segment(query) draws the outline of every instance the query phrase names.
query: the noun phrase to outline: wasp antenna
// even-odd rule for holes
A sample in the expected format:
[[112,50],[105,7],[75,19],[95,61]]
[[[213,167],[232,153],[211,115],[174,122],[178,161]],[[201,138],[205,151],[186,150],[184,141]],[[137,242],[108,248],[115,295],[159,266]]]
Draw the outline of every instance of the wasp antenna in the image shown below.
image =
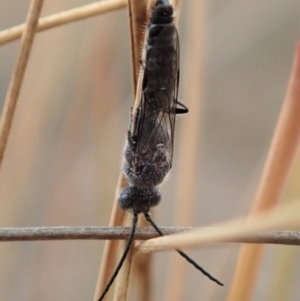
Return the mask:
[[132,223],[132,227],[130,236],[127,243],[126,247],[122,256],[110,280],[106,286],[102,294],[98,300],[99,301],[103,300],[109,289],[113,283],[121,268],[127,256],[133,241],[134,236],[137,222],[138,220],[138,215],[135,213],[134,212]]
[[[198,270],[200,271],[211,280],[221,286],[224,286],[224,284],[219,281],[208,273],[186,254],[182,251],[178,249],[176,249],[177,252],[190,263]],[[160,236],[164,236],[164,235],[160,229],[158,227],[153,221],[148,213],[145,213],[144,215],[146,219]]]

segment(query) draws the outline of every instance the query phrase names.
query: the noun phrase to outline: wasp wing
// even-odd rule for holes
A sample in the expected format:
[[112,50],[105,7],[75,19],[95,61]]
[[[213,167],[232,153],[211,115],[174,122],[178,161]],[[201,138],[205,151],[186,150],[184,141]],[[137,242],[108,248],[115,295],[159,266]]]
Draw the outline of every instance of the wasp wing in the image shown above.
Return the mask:
[[131,127],[129,134],[135,154],[143,156],[148,152],[151,157],[151,151],[159,144],[163,144],[170,154],[172,160],[175,123],[178,90],[179,78],[179,42],[177,30],[173,23],[163,26],[157,36],[153,45],[146,45],[146,58],[143,79],[141,100]]

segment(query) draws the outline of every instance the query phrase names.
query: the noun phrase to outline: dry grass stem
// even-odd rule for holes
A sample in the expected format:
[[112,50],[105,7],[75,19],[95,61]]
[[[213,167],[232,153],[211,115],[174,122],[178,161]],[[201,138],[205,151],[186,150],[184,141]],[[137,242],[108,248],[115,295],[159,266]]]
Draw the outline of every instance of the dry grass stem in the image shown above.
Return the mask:
[[[94,16],[114,10],[122,8],[126,6],[127,2],[126,0],[103,0],[97,2],[80,7],[72,9],[55,14],[41,18],[38,23],[37,32],[45,30],[72,22],[80,20]],[[0,32],[0,45],[10,42],[17,39],[21,37],[22,33],[25,29],[25,23],[17,26],[4,30]]]
[[[250,217],[259,212],[264,211],[276,206],[278,204],[283,192],[293,160],[299,144],[300,136],[300,45],[299,41],[296,51],[292,71],[285,98],[274,134],[255,199]],[[263,256],[264,246],[249,245],[241,248],[232,285],[227,300],[234,301],[243,300],[245,301],[250,300],[254,290],[255,283]],[[299,220],[299,207],[296,212]]]
[[[118,253],[118,249],[119,241],[109,241],[105,242],[105,245],[102,258],[94,296],[94,301],[97,301],[99,297],[103,291],[113,273]],[[126,187],[127,183],[122,174],[120,174],[117,186],[117,192],[114,201],[109,225],[112,226],[123,225],[125,220],[126,214],[120,208],[118,204],[117,196],[119,191]],[[108,294],[104,299],[107,299]]]
[[135,280],[136,281],[138,282],[137,286],[138,300],[149,301],[151,300],[152,282],[151,271],[152,273],[152,255],[153,254],[150,253],[146,254],[142,254],[139,256],[135,256],[134,261],[134,266],[133,264]]
[[[139,68],[136,70],[139,70],[138,74],[134,73],[133,76],[137,76],[136,79],[136,84],[135,97],[134,104],[132,112],[132,117],[136,116],[136,111],[139,105],[141,97],[142,87],[143,72],[144,72],[143,68]],[[154,2],[154,0],[149,0],[147,5],[146,8],[146,16],[143,12],[143,16],[147,18],[145,20],[146,24],[147,24],[150,11],[153,6]],[[143,27],[139,29],[141,30],[143,35],[144,35],[143,42],[143,46],[144,46],[146,37],[146,30],[145,32],[146,27],[144,25]],[[143,47],[142,46],[142,51],[138,52],[141,54],[140,60],[142,60],[145,58],[145,54],[144,47]],[[135,41],[135,33],[131,34],[131,41]],[[134,45],[130,45],[132,46],[132,52],[138,48]],[[132,30],[138,30],[138,28],[129,28]],[[135,66],[136,62],[132,62],[132,65]],[[130,24],[134,23],[130,20]],[[143,40],[138,40],[139,43]],[[135,72],[134,68],[132,72]],[[128,16],[131,17],[131,15]],[[139,37],[142,38],[142,36]]]
[[[132,245],[128,254],[124,262],[116,280],[116,283],[114,293],[113,301],[126,301],[128,296],[129,288],[131,274],[131,270],[134,254],[135,247]],[[127,221],[126,223],[128,226],[132,224],[132,217],[128,215],[127,217]],[[127,241],[126,241],[122,244],[122,248],[120,248],[120,252],[124,253],[123,252],[127,243]]]
[[[132,60],[132,71],[133,85],[135,98],[131,118],[134,119],[141,95],[143,69],[139,68],[141,57],[140,58],[141,53],[140,49],[144,46],[145,33],[142,29],[146,21],[147,16],[146,5],[145,1],[137,0],[128,0],[129,18],[131,46]],[[128,293],[129,285],[129,281],[130,277],[133,252],[131,247],[131,250],[126,259],[118,277],[114,293],[114,301],[126,300]]]
[[[141,61],[144,56],[144,48],[146,36],[147,25],[149,19],[150,7],[149,3],[152,1],[143,0],[139,1],[132,0],[128,0],[128,5],[130,30],[132,61],[133,79],[133,85],[135,97],[135,108],[137,108],[140,100],[141,90],[141,82],[143,71],[143,67],[141,67]],[[135,279],[138,283],[138,288],[139,298],[145,301],[149,300],[150,296],[151,279],[150,275],[151,271],[151,254],[145,254],[134,259],[133,271],[136,275]],[[145,220],[140,218],[139,224],[141,226],[145,225]],[[133,116],[136,112],[134,108]]]
[[20,49],[15,66],[9,85],[5,101],[0,123],[0,168],[2,163],[8,139],[18,99],[22,85],[24,76],[28,61],[31,50],[38,21],[43,4],[43,0],[32,0],[28,13],[22,38]]
[[145,34],[145,28],[147,21],[147,2],[144,0],[136,1],[132,0],[128,0],[128,8],[130,28],[131,47],[132,61],[133,79],[133,83],[134,93],[136,93],[138,76],[140,67],[141,54],[143,49]]
[[250,235],[254,235],[263,231],[277,228],[298,227],[300,226],[299,212],[300,205],[300,201],[296,201],[289,204],[283,205],[271,211],[259,213],[249,221],[247,218],[232,221],[212,226],[215,229],[209,232],[203,233],[203,231],[194,231],[187,233],[176,234],[166,237],[162,237],[149,240],[142,243],[137,247],[137,253],[153,252],[176,249],[179,248],[188,248],[212,245],[223,241],[227,241],[231,239],[242,239],[247,237]]
[[[133,264],[133,269],[134,281],[138,283],[133,286],[137,287],[138,299],[145,301],[151,301],[151,295],[152,281],[151,277],[152,265],[152,253],[147,254],[143,254],[140,256],[135,256]],[[143,218],[138,219],[138,227],[135,233],[135,239],[145,239],[136,237],[137,232],[142,231],[149,229],[153,230],[153,234],[155,234],[157,238],[158,235],[153,228],[149,228],[149,223]],[[134,243],[138,243],[137,241]]]
[[[46,81],[42,81],[37,86],[37,94],[27,99],[38,99],[39,92],[44,94],[45,101],[36,112],[35,116],[39,116],[38,120],[31,123],[30,116],[25,118],[26,126],[26,131],[17,132],[15,141],[19,142],[19,137],[26,139],[26,150],[22,149],[20,154],[18,149],[14,147],[14,134],[9,137],[13,123],[17,121],[15,112],[21,90],[23,94],[27,85],[22,85],[33,43],[35,33],[118,9],[128,6],[132,58],[132,72],[134,92],[134,101],[132,113],[133,119],[141,100],[142,90],[143,67],[139,64],[145,53],[144,46],[150,8],[154,6],[155,0],[102,0],[86,5],[40,18],[43,0],[31,0],[29,9],[25,23],[0,31],[0,46],[21,38],[19,51],[7,91],[0,123],[0,169],[9,166],[6,179],[3,183],[3,200],[7,196],[13,201],[3,205],[5,216],[11,216],[20,223],[15,207],[24,215],[22,199],[31,201],[30,208],[34,206],[35,196],[41,193],[50,193],[49,198],[58,201],[69,192],[72,184],[82,182],[78,175],[85,175],[78,168],[89,168],[92,156],[86,150],[91,137],[77,139],[68,133],[71,124],[79,124],[77,116],[83,116],[83,127],[78,127],[80,133],[94,127],[89,121],[90,111],[81,109],[81,103],[76,106],[76,117],[68,116],[72,122],[66,125],[61,123],[63,115],[54,114],[60,118],[55,120],[64,126],[61,137],[69,137],[65,145],[58,141],[51,153],[47,148],[49,136],[52,140],[51,129],[55,129],[44,117],[50,107],[52,112],[60,107],[46,100],[48,91],[50,100],[59,95],[51,94],[42,82],[51,82],[56,89],[51,89],[62,95],[72,96],[68,91],[74,92],[73,89],[65,90],[62,86],[55,84],[50,73],[45,75]],[[298,200],[278,206],[284,190],[294,157],[299,149],[300,135],[300,40],[297,47],[293,68],[286,95],[257,190],[254,199],[252,209],[248,217],[217,224],[207,228],[177,227],[160,227],[163,233],[168,236],[160,237],[147,222],[147,227],[140,227],[141,223],[136,230],[132,247],[117,278],[113,297],[113,301],[125,301],[130,298],[129,290],[131,273],[135,273],[134,288],[139,291],[136,300],[150,301],[152,285],[151,272],[151,259],[152,253],[183,248],[195,248],[217,246],[222,246],[229,243],[242,243],[235,273],[226,301],[249,301],[254,291],[264,252],[264,244],[271,244],[300,246],[300,197],[290,197]],[[188,51],[186,63],[182,67],[186,68],[185,77],[181,77],[181,86],[186,88],[182,95],[182,100],[190,110],[188,116],[176,124],[185,127],[181,129],[185,136],[176,139],[175,146],[183,148],[175,150],[175,155],[179,154],[178,158],[187,158],[174,164],[180,172],[176,181],[176,191],[172,189],[176,199],[174,225],[190,225],[193,218],[196,185],[199,185],[199,174],[196,168],[201,144],[199,132],[202,128],[202,81],[203,39],[205,28],[206,1],[187,1],[188,28],[185,39],[188,46],[193,45]],[[97,301],[115,270],[119,254],[123,252],[126,241],[130,235],[132,218],[131,214],[123,212],[118,205],[119,192],[128,185],[124,175],[120,173],[110,219],[108,227],[48,227],[14,228],[0,228],[0,242],[40,241],[57,240],[106,240],[93,300]],[[213,78],[220,77],[224,72],[224,66],[236,67],[230,62],[234,57],[243,58],[244,53],[248,53],[255,42],[268,32],[274,32],[268,22],[263,22],[264,26],[269,25],[265,32],[258,30],[262,34],[254,35],[252,30],[246,31],[247,22],[243,22],[245,29],[238,31],[243,33],[243,39],[237,39],[239,47],[234,55],[227,55],[233,48],[225,47],[222,59],[223,68],[217,68],[213,65],[219,65],[215,58],[219,56],[219,52],[215,50],[223,47],[214,47],[211,56]],[[175,254],[175,261],[171,264],[166,273],[166,292],[159,291],[160,299],[176,301],[185,299],[184,289],[187,282],[185,272],[186,262]],[[20,289],[36,296],[43,295],[44,287],[40,285],[43,281],[40,262],[44,263],[47,271],[50,263],[44,260],[45,250],[37,250],[39,254],[43,254],[39,260],[29,250],[27,262],[32,263],[31,257],[38,263],[30,267],[31,280],[36,277],[35,281],[30,281],[32,287],[28,286],[25,281]],[[271,279],[278,287],[271,292],[273,297],[286,300],[286,295],[294,293],[289,288],[293,285],[292,272],[293,259],[291,254],[284,254],[288,260],[288,265],[282,260],[284,256],[280,254],[278,262],[285,264],[285,269],[276,268],[278,280],[283,280],[278,275],[282,274],[285,280],[276,283]],[[213,11],[211,16],[212,32],[217,32],[216,45],[221,46],[227,44],[219,38],[224,34],[226,29],[231,29],[234,20],[224,22],[228,10],[225,5],[220,14],[220,10]],[[51,58],[52,64],[45,65],[51,71],[56,70],[60,76],[66,70],[65,66],[71,66],[75,57],[67,61],[55,53]],[[11,258],[0,258],[4,263],[2,269],[11,273],[24,274],[18,270],[14,271],[14,267],[20,268],[19,262],[13,259],[23,260],[15,253],[9,254]],[[70,216],[53,214],[58,210],[49,210],[44,204],[40,208],[38,220],[54,218],[72,219],[75,215]],[[49,158],[54,159],[69,172],[62,173],[75,182],[54,180],[57,176],[59,169],[48,167]],[[111,52],[104,51],[102,55],[95,55],[102,65],[105,60],[111,67],[112,75],[115,70],[111,61]],[[74,159],[78,154],[78,165],[74,174],[69,167],[69,153],[71,146],[74,151]],[[174,23],[178,24],[182,0],[169,0],[175,9]],[[84,84],[75,96],[81,99],[85,88],[89,93],[83,95],[85,99],[92,99],[89,86]],[[47,173],[47,185],[36,189],[35,185],[40,183],[35,175],[41,175],[41,179],[45,177],[44,171]],[[86,177],[82,187],[92,188],[94,176]],[[14,179],[14,186],[19,187],[16,191],[8,186],[10,178]],[[37,163],[33,161],[40,150],[47,155],[38,158]],[[10,145],[5,158],[7,164],[2,166],[8,140]],[[41,49],[41,53],[37,54],[37,60],[44,58],[45,49]],[[112,288],[103,300],[112,299]],[[216,30],[221,21],[224,27],[224,32]],[[35,218],[33,210],[28,210],[29,215],[33,222]],[[112,29],[110,36],[112,41],[116,39],[115,33]],[[55,254],[55,249],[49,250],[52,261]],[[114,87],[121,87],[116,76]],[[99,104],[98,90],[93,96],[97,96],[95,103]],[[101,106],[106,108],[106,103],[100,98]],[[93,191],[87,195],[92,202]],[[78,72],[85,71],[78,64]],[[70,191],[72,196],[76,197],[76,191]],[[73,43],[79,42],[73,38],[69,40]],[[70,77],[67,82],[75,85]],[[21,170],[22,174],[14,173],[15,170]],[[83,49],[79,51],[89,51],[88,46]],[[108,188],[109,180],[105,179],[105,184]],[[68,258],[76,258],[68,252]],[[11,163],[8,158],[12,149]],[[280,24],[274,22],[270,18],[270,24]],[[67,204],[63,203],[61,208],[66,208]],[[21,161],[26,163],[18,168]],[[258,14],[257,23],[262,17]],[[101,93],[105,90],[99,85]],[[22,184],[16,185],[15,179]],[[245,39],[250,42],[243,45]],[[59,259],[64,254],[59,252]],[[212,84],[220,82],[215,79]],[[242,10],[243,4],[237,7]],[[19,106],[24,103],[20,99]],[[140,218],[139,222],[143,222],[144,218]],[[35,78],[32,84],[37,84]],[[4,291],[5,295],[12,293]],[[15,221],[7,218],[8,222]],[[87,79],[81,81],[88,83]],[[85,100],[84,107],[88,104]],[[100,123],[101,128],[105,123]],[[212,150],[210,145],[207,150]],[[41,171],[36,171],[41,166]],[[80,292],[84,293],[85,287]],[[213,85],[208,89],[214,89]],[[293,251],[297,248],[289,248]],[[23,270],[27,268],[24,264]],[[108,122],[107,127],[111,128]]]
[[[131,231],[131,227],[65,227],[37,227],[15,228],[0,228],[0,242],[11,241],[38,241],[61,240],[121,240],[128,239]],[[300,232],[294,231],[267,231],[257,234],[251,234],[245,237],[222,240],[222,242],[243,243],[262,243],[288,245],[300,245]],[[213,233],[218,229],[212,228],[173,227],[160,227],[161,231],[166,235],[180,233],[190,231],[198,231],[202,233]],[[160,237],[154,229],[149,227],[141,227],[136,229],[135,240],[145,240],[153,238]],[[137,269],[139,269],[139,274],[141,278],[145,272],[144,267],[137,264]]]
[[[105,246],[104,253],[98,279],[95,293],[94,297],[94,301],[95,301],[104,289],[110,278],[113,272],[116,260],[118,245],[116,242],[108,241]],[[139,42],[140,44],[140,40],[136,41],[138,34],[134,33],[138,29],[131,18],[133,14],[138,20],[137,13],[141,13],[145,16],[145,13],[140,11],[142,6],[133,4],[129,1],[129,9],[135,9],[134,13],[129,11],[129,19],[131,39],[132,55],[132,60],[137,60],[136,59],[136,46],[132,43]],[[133,78],[139,76],[137,85],[137,79],[134,80],[134,87],[136,90],[134,106],[139,102],[140,95],[141,91],[141,86],[142,72],[136,75],[136,63],[132,61],[133,70]],[[125,213],[121,211],[117,200],[119,193],[116,193],[116,197],[114,201],[114,209],[111,216],[111,221],[115,221],[115,214],[122,215],[124,224],[125,218]],[[120,173],[119,178],[119,182],[117,186],[117,192],[126,187],[127,183],[122,173]],[[127,281],[129,277],[122,277],[115,291],[114,298],[118,298],[119,292],[119,288],[123,287],[122,281]],[[125,264],[131,264],[129,261]],[[109,256],[111,259],[109,262]],[[128,271],[129,274],[129,268]]]

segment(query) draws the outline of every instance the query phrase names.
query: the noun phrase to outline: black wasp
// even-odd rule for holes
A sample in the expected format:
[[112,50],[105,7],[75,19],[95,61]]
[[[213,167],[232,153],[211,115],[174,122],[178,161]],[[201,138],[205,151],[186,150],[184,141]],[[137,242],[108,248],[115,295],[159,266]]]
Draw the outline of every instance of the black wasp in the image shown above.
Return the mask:
[[[138,218],[138,214],[143,213],[146,219],[160,235],[164,235],[153,221],[148,213],[151,207],[156,206],[160,202],[161,196],[156,187],[161,184],[172,166],[175,122],[176,115],[187,113],[188,109],[178,99],[179,69],[179,42],[178,33],[173,21],[173,9],[168,0],[157,0],[151,13],[147,36],[141,98],[134,117],[132,116],[128,133],[123,172],[130,186],[120,192],[119,201],[120,208],[133,212],[133,222],[132,231],[123,255],[110,281],[99,299],[102,300],[115,279],[127,255],[132,243]],[[224,285],[209,274],[183,252],[175,250],[182,256],[213,281],[221,285]]]

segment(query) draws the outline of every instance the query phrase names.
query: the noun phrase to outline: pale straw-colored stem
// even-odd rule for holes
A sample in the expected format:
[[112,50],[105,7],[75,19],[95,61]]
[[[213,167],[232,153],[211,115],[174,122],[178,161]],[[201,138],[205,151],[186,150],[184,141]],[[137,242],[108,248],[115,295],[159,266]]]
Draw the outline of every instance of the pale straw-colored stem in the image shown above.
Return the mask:
[[141,55],[144,43],[146,26],[147,12],[147,0],[141,0],[137,1],[133,0],[128,0],[128,7],[129,19],[130,33],[131,45],[132,65],[133,83],[134,93],[136,92],[137,86],[138,77],[140,66]]
[[[118,247],[119,243],[118,241],[110,240],[105,243],[105,245],[102,258],[95,291],[94,297],[93,301],[97,301],[99,297],[103,291],[113,273],[114,269],[116,265],[116,261],[118,253]],[[121,173],[117,184],[117,192],[114,201],[111,215],[109,225],[112,226],[123,225],[125,220],[126,215],[120,208],[118,204],[118,197],[119,191],[126,187],[126,181]],[[108,293],[104,300],[107,300]]]
[[[271,209],[279,203],[281,197],[287,180],[290,169],[298,147],[300,138],[300,45],[299,41],[296,51],[291,76],[289,82],[287,91],[268,154],[259,185],[250,215],[251,217],[259,212]],[[227,298],[228,301],[250,300],[253,294],[255,284],[262,260],[264,251],[264,245],[248,245],[242,247],[240,251],[232,285]],[[299,218],[299,207],[298,209],[298,220]]]
[[0,167],[1,167],[5,151],[11,128],[16,107],[22,85],[25,72],[32,47],[38,21],[43,4],[43,0],[32,0],[29,9],[23,33],[19,52],[11,79],[9,85],[5,101],[0,123]]
[[[131,276],[131,269],[135,251],[135,250],[133,243],[128,254],[116,279],[116,283],[114,291],[113,301],[126,301],[128,297],[130,280]],[[129,226],[132,225],[132,216],[128,214],[126,223],[128,227]],[[127,241],[125,241],[125,242],[121,244],[122,248],[120,248],[120,252],[124,252],[125,247],[127,243]]]
[[300,201],[298,200],[281,206],[269,211],[258,213],[250,220],[246,218],[226,222],[222,224],[212,225],[211,231],[205,233],[201,230],[193,231],[156,238],[148,240],[140,244],[137,248],[137,253],[155,252],[175,249],[180,248],[194,248],[202,246],[209,246],[218,244],[219,242],[237,239],[241,239],[268,230],[278,228],[300,227],[299,211],[300,209]]
[[[141,65],[143,50],[144,52],[144,46],[146,42],[146,34],[150,11],[150,1],[144,0],[128,0],[129,23],[130,27],[131,50],[132,58],[132,65],[133,85],[134,93],[140,95],[141,91],[141,76],[143,72],[143,66]],[[134,263],[132,271],[135,277],[134,279],[137,283],[139,299],[145,301],[149,301],[151,293],[151,262],[152,254],[145,254],[134,259]],[[145,226],[146,224],[144,219],[139,219],[138,226]],[[136,96],[135,101],[135,107],[138,107],[140,96]],[[137,112],[133,111],[133,116]]]
[[[107,241],[105,245],[104,252],[101,265],[97,283],[94,297],[94,301],[98,300],[99,297],[109,280],[113,272],[115,266],[118,250],[118,243],[111,241]],[[133,78],[137,77],[140,75],[135,73],[137,68],[136,63],[137,62],[136,55],[136,48],[134,43],[140,43],[141,39],[144,39],[141,36],[135,33],[136,30],[141,30],[134,23],[131,19],[133,14],[137,18],[138,13],[145,15],[141,10],[141,5],[131,5],[130,2],[127,8],[136,10],[133,12],[129,11],[129,18],[131,42],[132,61],[133,71]],[[125,213],[123,213],[118,205],[118,200],[119,192],[127,186],[126,180],[121,172],[119,177],[119,181],[117,187],[117,191],[116,196],[114,201],[113,210],[111,216],[111,221],[110,225],[112,226],[116,219],[116,214],[122,217],[122,225],[125,221]],[[124,277],[126,274],[126,272],[130,273],[131,259],[132,254],[130,251],[129,258],[125,259],[124,265],[127,266],[127,270],[123,273],[121,268],[122,276],[120,280],[118,280],[118,285],[115,290],[114,299],[119,298],[120,294],[120,290],[122,291],[128,280],[129,276]],[[135,98],[134,107],[139,102],[141,83],[141,75],[138,80],[136,78],[133,83],[135,94]],[[126,297],[128,293],[121,295]],[[133,1],[127,0],[126,3]],[[103,299],[106,300],[107,296]],[[138,21],[141,23],[141,20]],[[124,282],[122,285],[122,281]],[[134,111],[133,114],[134,117]]]
[[[44,241],[57,240],[123,240],[128,239],[132,227],[106,227],[102,226],[86,227],[79,227],[61,226],[59,227],[34,227],[0,228],[0,242]],[[222,241],[222,242],[239,243],[260,243],[284,245],[300,245],[300,231],[287,231],[271,230],[252,235],[247,235],[247,237],[235,238]],[[160,230],[166,235],[180,233],[190,231],[197,231],[207,233],[217,230],[215,228],[171,227],[160,227]],[[134,239],[139,240],[145,240],[161,236],[151,227],[137,227],[135,234]],[[144,273],[144,269],[141,266],[139,273],[140,277]]]
[[[48,16],[39,19],[38,25],[36,31],[38,32],[62,25],[94,16],[114,10],[122,8],[126,6],[127,2],[126,0],[103,0],[97,2],[65,11]],[[25,29],[25,23],[17,26],[4,30],[0,32],[0,45],[10,42],[17,39],[21,37],[22,33]]]
[[[136,76],[136,79],[133,84],[134,84],[135,92],[135,99],[133,108],[132,113],[132,118],[136,115],[137,107],[138,109],[140,103],[142,92],[142,84],[144,69],[143,67],[139,68],[134,67],[136,63],[137,62],[133,61],[132,60],[133,72],[139,70],[138,74],[133,73],[133,76]],[[139,42],[143,41],[143,46],[141,51],[140,52],[141,57],[139,58],[142,62],[144,58],[145,60],[145,48],[144,48],[146,41],[147,38],[146,33],[147,28],[145,26],[145,28],[142,32],[144,36],[140,36]],[[134,30],[138,30],[138,28],[133,26],[130,27],[131,32],[131,50],[132,54],[137,54],[136,51],[137,47],[136,46],[132,44],[133,41],[137,41],[135,37],[139,34],[135,34]],[[156,0],[149,0],[147,4],[146,9],[147,13],[142,15],[145,17],[144,23],[148,24],[149,19],[149,15],[152,7],[154,6],[154,1]],[[132,59],[137,60],[135,59],[137,58],[132,55]],[[130,25],[134,22],[130,21]],[[133,1],[135,0],[130,0]]]
[[[137,288],[138,300],[149,301],[151,300],[152,279],[151,275],[152,267],[152,253],[144,254],[140,256],[135,256],[133,264],[133,273],[135,285]],[[146,229],[151,229],[155,232],[153,228],[146,227],[150,225],[144,218],[140,218],[138,222],[138,227],[135,233],[135,239],[139,239],[137,235],[141,230],[143,231]],[[157,237],[159,236],[156,232]]]
[[[137,108],[140,101],[142,80],[142,68],[140,68],[141,50],[144,44],[144,39],[145,31],[141,29],[146,22],[147,13],[146,10],[146,2],[143,0],[128,0],[129,26],[130,31],[132,68],[133,88],[135,96],[134,104],[134,108]],[[124,264],[117,278],[114,294],[113,301],[126,301],[128,296],[129,284],[131,273],[131,266],[133,261],[134,253],[132,247],[131,250],[124,262]],[[136,111],[137,110],[133,109],[131,118],[134,119],[135,117]],[[148,273],[150,270],[144,272]]]
[[[131,227],[72,227],[64,226],[62,227],[36,227],[14,228],[0,228],[0,242],[11,241],[35,241],[58,240],[106,240],[108,239],[113,240],[128,239],[131,232]],[[249,236],[236,239],[229,239],[223,242],[242,243],[261,243],[285,245],[300,245],[300,231],[286,231],[272,230]],[[189,231],[197,231],[205,233],[217,230],[213,228],[174,227],[160,227],[161,231],[166,235],[174,234]],[[138,227],[135,232],[134,239],[146,240],[160,236],[152,227]],[[145,273],[141,266],[140,274]]]

